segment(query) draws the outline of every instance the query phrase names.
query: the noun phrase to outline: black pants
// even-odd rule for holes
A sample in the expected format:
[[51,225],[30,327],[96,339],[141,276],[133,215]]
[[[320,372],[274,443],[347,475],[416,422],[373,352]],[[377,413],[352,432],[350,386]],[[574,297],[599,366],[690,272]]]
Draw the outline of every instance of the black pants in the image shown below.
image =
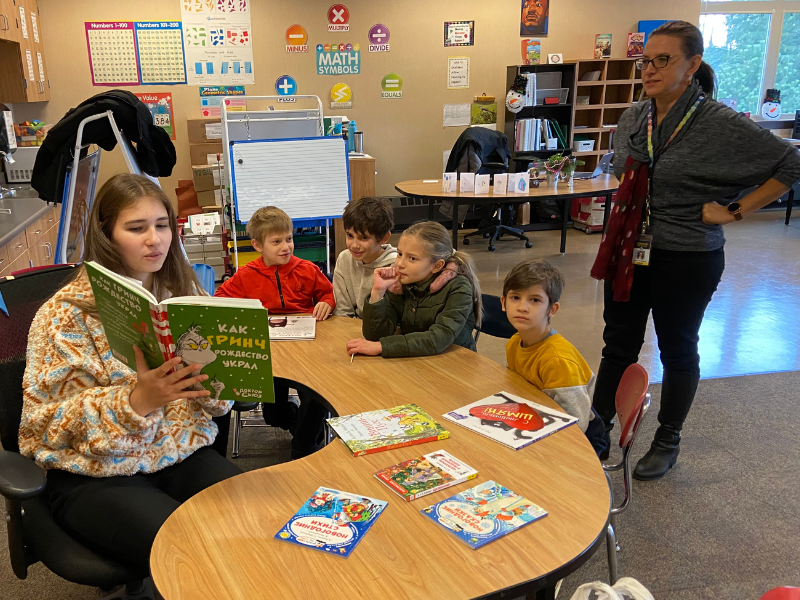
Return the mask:
[[218,482],[241,473],[239,468],[209,447],[198,450],[180,463],[151,474],[97,478],[79,475],[59,470],[48,470],[47,491],[50,505],[56,522],[73,537],[97,552],[131,568],[144,578],[148,576],[150,551],[158,530],[170,515],[184,502],[202,490]]
[[693,401],[700,376],[698,346],[700,326],[707,306],[716,290],[724,269],[724,253],[722,249],[709,252],[680,252],[653,249],[649,266],[636,266],[629,302],[614,302],[611,281],[605,281],[604,300],[604,346],[593,399],[594,408],[610,430],[615,414],[615,394],[624,371],[631,364],[637,362],[644,340],[648,316],[652,312],[664,372],[658,421],[663,427],[676,433],[680,431]]
[[[328,411],[326,407],[318,400],[319,396],[311,390],[306,389],[291,380],[276,377],[274,381],[275,397],[275,404],[262,404],[265,422],[270,425],[288,428],[293,435],[291,445],[293,458],[299,458],[312,453],[321,435],[324,422]],[[296,418],[288,400],[290,387],[297,389],[300,405]]]

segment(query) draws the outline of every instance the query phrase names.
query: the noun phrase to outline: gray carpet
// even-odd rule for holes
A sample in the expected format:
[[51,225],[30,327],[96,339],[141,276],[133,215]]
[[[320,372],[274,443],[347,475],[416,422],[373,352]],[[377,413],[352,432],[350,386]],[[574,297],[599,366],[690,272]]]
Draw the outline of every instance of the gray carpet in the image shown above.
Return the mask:
[[[653,482],[634,482],[632,506],[618,520],[620,576],[633,576],[647,586],[658,600],[756,600],[771,587],[800,584],[798,541],[800,534],[800,447],[796,434],[800,419],[795,411],[800,383],[800,371],[702,381],[686,427],[679,462],[666,478]],[[31,568],[28,580],[19,582],[10,571],[4,528],[0,535],[0,600],[46,599],[87,600],[96,598],[96,590],[63,582],[38,564]],[[239,462],[243,469],[259,468],[289,459],[289,437],[285,432],[262,428],[249,428],[244,431]],[[591,580],[608,580],[604,546],[578,571],[567,579],[558,598],[567,600],[578,585]],[[633,454],[636,460],[647,450],[656,422],[660,385],[650,386],[654,401]]]

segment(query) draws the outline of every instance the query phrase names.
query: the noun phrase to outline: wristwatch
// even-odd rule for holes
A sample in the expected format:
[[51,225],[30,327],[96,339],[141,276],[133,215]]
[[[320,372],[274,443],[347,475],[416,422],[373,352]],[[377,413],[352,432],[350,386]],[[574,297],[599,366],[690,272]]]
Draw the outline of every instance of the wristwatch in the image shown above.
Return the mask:
[[739,221],[743,219],[743,215],[741,213],[741,205],[737,202],[731,202],[727,207],[727,211],[734,216],[735,220]]

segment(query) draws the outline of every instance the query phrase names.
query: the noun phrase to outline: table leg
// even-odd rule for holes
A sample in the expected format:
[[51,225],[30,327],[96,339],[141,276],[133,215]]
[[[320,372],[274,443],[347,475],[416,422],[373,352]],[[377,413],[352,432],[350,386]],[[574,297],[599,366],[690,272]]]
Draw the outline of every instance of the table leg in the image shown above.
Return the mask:
[[529,594],[525,596],[526,600],[555,600],[555,586],[553,586],[538,590],[535,594]]
[[453,202],[452,234],[452,241],[454,252],[458,247],[458,221],[459,205],[458,201],[454,199]]
[[604,213],[603,229],[604,233],[610,214],[611,210],[612,198],[612,193],[606,194]]
[[563,206],[562,225],[561,239],[560,248],[560,253],[565,255],[566,234],[567,230],[567,225],[572,204],[572,198],[565,198]]
[[789,193],[788,198],[786,213],[785,222],[786,225],[789,225],[789,223],[792,211],[794,198],[794,188],[792,188]]

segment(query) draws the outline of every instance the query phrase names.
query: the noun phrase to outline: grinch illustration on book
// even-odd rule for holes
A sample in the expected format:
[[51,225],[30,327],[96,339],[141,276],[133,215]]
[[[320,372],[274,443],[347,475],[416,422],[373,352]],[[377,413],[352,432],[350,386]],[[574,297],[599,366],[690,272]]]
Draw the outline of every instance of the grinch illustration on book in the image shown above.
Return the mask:
[[[192,364],[201,364],[201,369],[191,374],[196,377],[204,367],[216,360],[217,356],[210,348],[210,342],[199,334],[202,327],[193,325],[177,339],[176,346],[175,355],[181,357],[183,366],[188,366]],[[211,400],[218,401],[225,385],[214,377],[209,383],[215,393]],[[205,389],[200,382],[194,384],[190,389],[197,391],[201,391]]]

